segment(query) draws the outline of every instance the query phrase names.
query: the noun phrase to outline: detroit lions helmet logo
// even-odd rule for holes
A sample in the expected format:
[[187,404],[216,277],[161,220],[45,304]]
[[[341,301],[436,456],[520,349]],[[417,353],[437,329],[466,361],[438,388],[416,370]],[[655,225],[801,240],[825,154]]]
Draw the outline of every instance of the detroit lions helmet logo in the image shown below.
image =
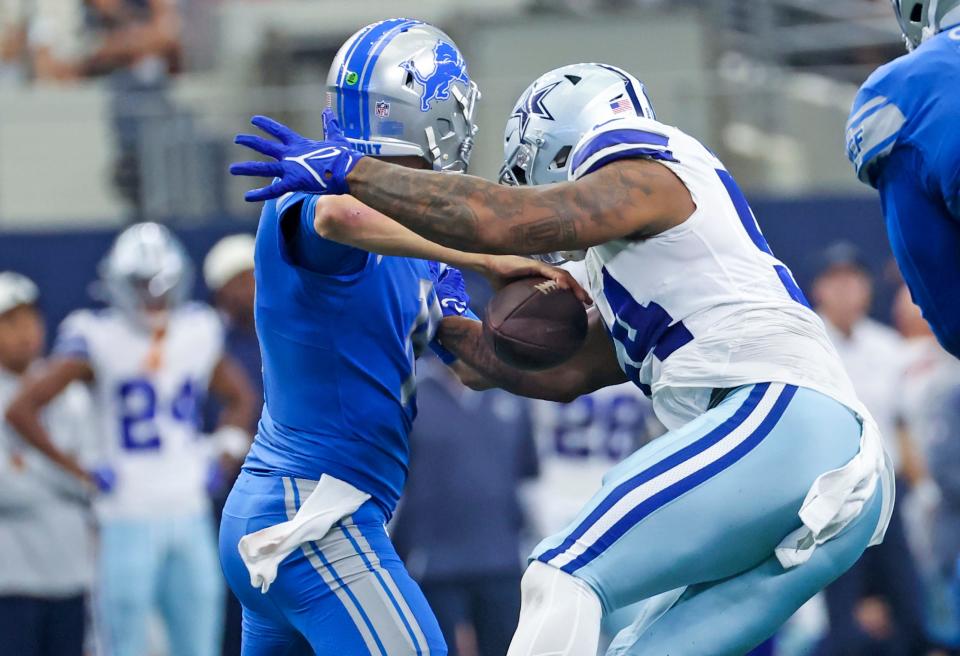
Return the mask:
[[434,67],[432,71],[425,75],[418,70],[412,59],[402,62],[400,66],[411,74],[422,89],[420,96],[421,104],[420,108],[423,113],[429,111],[431,102],[436,99],[441,101],[449,99],[450,86],[454,81],[459,81],[466,85],[470,83],[463,57],[452,44],[439,40],[434,48]]

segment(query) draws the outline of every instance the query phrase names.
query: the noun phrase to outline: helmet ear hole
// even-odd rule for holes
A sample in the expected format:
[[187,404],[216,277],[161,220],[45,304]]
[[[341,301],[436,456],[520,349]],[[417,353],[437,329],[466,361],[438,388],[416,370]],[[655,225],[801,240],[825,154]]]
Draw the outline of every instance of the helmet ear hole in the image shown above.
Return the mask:
[[519,166],[514,165],[511,170],[515,178],[520,185],[527,185],[526,173],[524,169]]
[[404,87],[412,90],[414,86],[414,76],[411,71],[407,70],[403,83]]
[[455,130],[451,121],[443,118],[437,118],[436,125],[437,131],[441,139],[449,138],[451,135],[455,135]]
[[920,2],[916,2],[913,6],[910,13],[909,20],[915,23],[920,23],[922,20],[923,4]]
[[570,153],[572,149],[572,145],[564,145],[558,152],[551,162],[548,168],[555,169],[561,169],[565,167]]

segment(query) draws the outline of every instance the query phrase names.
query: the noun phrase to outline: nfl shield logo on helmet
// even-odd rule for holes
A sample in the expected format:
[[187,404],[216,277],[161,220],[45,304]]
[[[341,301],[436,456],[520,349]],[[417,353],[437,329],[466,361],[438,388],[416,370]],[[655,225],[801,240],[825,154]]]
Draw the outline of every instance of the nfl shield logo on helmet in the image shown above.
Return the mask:
[[390,103],[385,101],[376,101],[375,110],[376,116],[382,119],[389,117],[390,113]]

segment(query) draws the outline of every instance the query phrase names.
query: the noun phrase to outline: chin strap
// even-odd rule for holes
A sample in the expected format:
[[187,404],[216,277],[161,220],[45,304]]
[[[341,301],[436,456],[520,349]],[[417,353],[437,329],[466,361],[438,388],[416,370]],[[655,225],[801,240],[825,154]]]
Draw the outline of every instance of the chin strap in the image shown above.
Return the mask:
[[931,0],[927,10],[927,20],[921,31],[921,44],[934,36],[939,32],[939,22],[937,18],[939,0]]

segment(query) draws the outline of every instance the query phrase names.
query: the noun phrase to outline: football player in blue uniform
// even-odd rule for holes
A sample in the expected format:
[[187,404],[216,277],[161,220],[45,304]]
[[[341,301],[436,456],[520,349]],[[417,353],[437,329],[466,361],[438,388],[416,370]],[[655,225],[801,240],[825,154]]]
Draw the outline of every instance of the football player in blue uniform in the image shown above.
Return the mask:
[[960,0],[892,0],[909,52],[874,72],[863,85],[855,101],[846,131],[847,153],[861,180],[879,190],[891,246],[909,290],[941,344],[954,355],[960,358],[960,305],[957,301],[960,282],[960,132],[957,128],[960,112]]
[[[399,560],[384,528],[398,501],[407,471],[409,429],[416,413],[414,360],[431,340],[442,315],[469,314],[460,271],[428,260],[441,260],[487,273],[567,275],[526,259],[466,255],[422,241],[421,259],[375,255],[360,247],[338,243],[318,219],[318,195],[290,193],[264,204],[256,240],[256,326],[262,349],[265,404],[257,436],[224,509],[220,539],[222,568],[243,606],[243,654],[265,656],[302,653],[395,656],[448,653],[438,625],[421,592]],[[455,173],[466,170],[475,129],[471,116],[479,91],[469,79],[462,56],[444,32],[418,21],[395,19],[368,25],[348,40],[337,55],[328,77],[328,96],[345,129],[335,137],[361,151],[407,166]],[[320,151],[302,155],[305,171],[322,155]],[[264,139],[244,135],[238,142],[271,147]],[[267,120],[259,125],[275,132],[277,125]]]

